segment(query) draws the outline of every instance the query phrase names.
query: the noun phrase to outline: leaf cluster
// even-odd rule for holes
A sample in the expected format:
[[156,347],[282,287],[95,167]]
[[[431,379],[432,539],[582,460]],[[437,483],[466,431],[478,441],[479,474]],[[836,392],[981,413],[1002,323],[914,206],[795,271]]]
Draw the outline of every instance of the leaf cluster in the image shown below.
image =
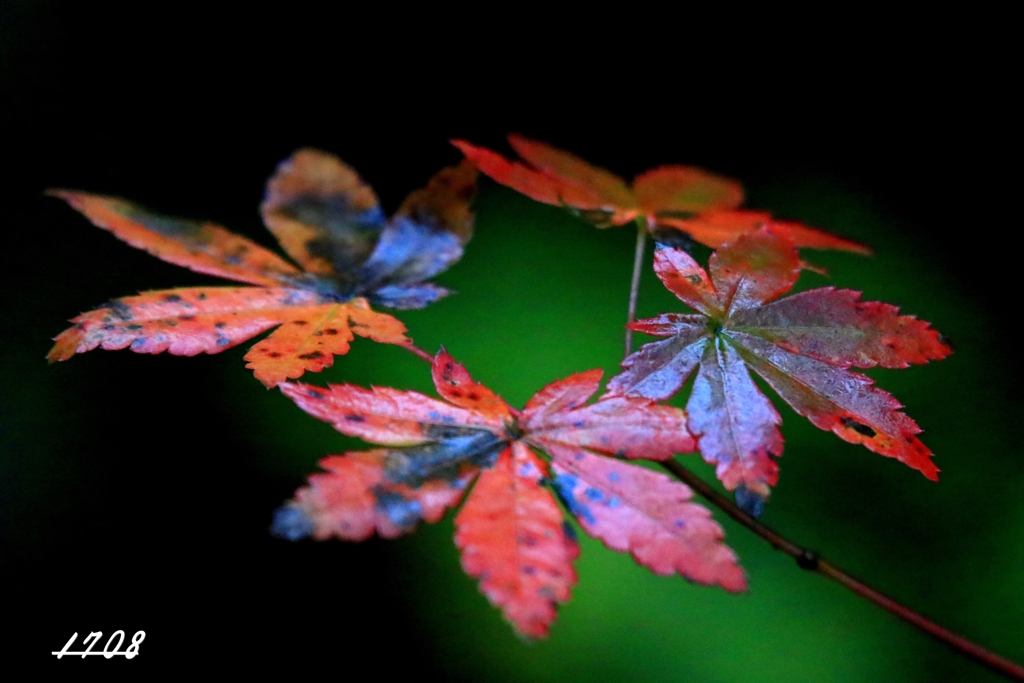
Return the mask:
[[[753,372],[811,424],[937,478],[930,451],[917,438],[920,429],[893,397],[850,368],[900,368],[946,357],[950,346],[927,324],[885,303],[860,301],[859,292],[828,287],[786,297],[805,266],[798,248],[831,248],[869,254],[862,244],[743,208],[739,183],[689,166],[661,166],[639,175],[631,184],[562,150],[518,136],[509,137],[522,163],[461,140],[453,142],[467,158],[440,171],[387,218],[371,188],[350,167],[329,153],[303,148],[281,163],[268,182],[260,213],[288,259],[212,223],[162,216],[123,199],[66,190],[50,192],[117,237],[166,261],[246,285],[159,290],[116,299],[73,319],[73,326],[59,335],[48,359],[59,362],[96,347],[182,355],[219,352],[273,330],[247,351],[247,366],[266,387],[277,387],[306,412],[376,447],[327,457],[318,472],[275,514],[272,532],[285,539],[396,537],[460,504],[455,537],[464,568],[518,631],[528,637],[544,637],[577,578],[572,564],[579,552],[567,516],[612,550],[627,552],[648,569],[740,592],[747,582],[720,529],[687,485],[627,460],[663,461],[698,451],[744,508],[757,513],[777,480],[783,445],[779,414],[751,377]],[[435,354],[416,348],[401,320],[376,308],[418,309],[450,293],[429,280],[459,260],[474,228],[471,207],[478,171],[540,202],[564,207],[601,228],[635,223],[658,242],[653,268],[665,286],[692,310],[629,323],[629,329],[662,338],[628,356],[600,396],[601,370],[589,370],[550,383],[518,410],[472,378],[443,348]],[[331,366],[334,356],[346,354],[355,335],[402,347],[428,360],[439,399],[395,388],[297,384],[287,381]],[[684,248],[694,241],[716,249],[705,269]],[[677,393],[693,378],[685,410],[659,403]]]

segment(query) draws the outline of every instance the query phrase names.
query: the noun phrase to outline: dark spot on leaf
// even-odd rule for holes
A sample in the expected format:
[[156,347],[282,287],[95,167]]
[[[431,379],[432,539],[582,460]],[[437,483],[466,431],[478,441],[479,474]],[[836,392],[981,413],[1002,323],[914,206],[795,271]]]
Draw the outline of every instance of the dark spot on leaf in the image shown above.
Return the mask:
[[456,481],[468,466],[486,468],[493,466],[499,453],[508,447],[508,442],[490,431],[464,428],[445,428],[434,425],[423,425],[424,435],[433,438],[439,429],[451,429],[452,435],[433,442],[405,448],[389,449],[383,472],[389,481],[415,487],[421,486],[424,482],[432,480]]
[[131,348],[135,349],[140,348],[146,344],[148,340],[144,337],[141,337],[134,340],[131,344]]
[[195,316],[191,315],[188,315],[184,316],[180,316],[180,320],[185,321],[190,321],[195,320]]
[[472,401],[479,401],[480,397],[478,393],[476,392],[471,392],[468,394],[468,398]]
[[131,324],[124,326],[125,331],[126,330],[135,331],[143,328],[143,325],[137,324]]
[[197,295],[197,299],[201,301],[207,299],[208,297],[206,293],[200,293]]
[[[313,333],[313,336],[321,336],[324,334],[322,330]],[[321,341],[320,343],[322,343]]]
[[[686,232],[678,228],[662,224],[657,224],[649,231],[655,242],[657,247],[662,248],[670,248],[681,249],[689,253],[694,248],[694,242],[691,236]],[[659,216],[666,215],[660,212]]]
[[317,399],[323,399],[326,395],[314,389],[307,389],[307,396]]
[[130,320],[134,317],[131,308],[120,300],[112,300],[105,305],[106,308],[109,308],[114,316],[121,320]]
[[410,500],[395,492],[387,490],[380,486],[376,486],[371,490],[376,500],[376,508],[387,515],[388,519],[397,526],[408,529],[415,525],[422,517],[422,506],[418,501]]
[[336,335],[338,334],[338,330],[334,328],[326,328],[323,332],[329,335]]
[[614,453],[615,457],[622,458],[626,457],[626,450],[620,448]]
[[363,416],[355,414],[345,415],[344,418],[345,420],[351,422],[356,422],[358,423],[367,421],[365,420],[367,419]]
[[596,524],[596,519],[590,511],[588,507],[575,498],[574,494],[574,490],[578,482],[577,476],[565,474],[558,474],[552,482],[555,491],[563,501],[573,515],[591,524]]
[[859,422],[849,417],[843,417],[840,421],[845,426],[862,435],[872,438],[876,436],[877,432],[869,426]]
[[114,324],[106,324],[101,327],[102,330],[107,331],[111,331],[117,328]]
[[532,566],[525,566],[521,569],[524,574],[532,576],[536,573],[536,568]]
[[293,324],[301,326],[307,325],[309,323],[305,320],[296,320],[292,322],[294,323]]
[[506,423],[506,429],[505,429],[507,437],[511,440],[516,440],[522,438],[523,433],[518,424],[517,420],[513,419],[511,424]]
[[282,356],[283,355],[279,352],[275,351],[271,351],[266,353],[266,355],[272,358],[278,358]]
[[311,351],[313,352],[298,355],[298,358],[303,359],[310,360],[320,358],[324,355],[319,351]]
[[221,329],[225,328],[227,326],[226,323],[222,322],[216,322],[215,325],[216,328]]
[[168,294],[163,297],[164,301],[173,303],[174,302],[178,302],[182,300],[180,296],[176,294]]
[[224,347],[230,344],[231,340],[228,338],[223,336],[219,336],[216,341],[216,346],[220,347]]
[[451,377],[451,373],[454,368],[454,364],[451,362],[447,362],[443,368],[442,377],[443,379],[453,385],[458,384]]

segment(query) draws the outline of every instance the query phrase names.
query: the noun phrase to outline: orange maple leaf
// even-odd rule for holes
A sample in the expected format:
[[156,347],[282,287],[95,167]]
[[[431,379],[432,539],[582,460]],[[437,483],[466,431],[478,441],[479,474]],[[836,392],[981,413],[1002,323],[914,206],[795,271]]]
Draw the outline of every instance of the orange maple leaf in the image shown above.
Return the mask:
[[351,168],[329,153],[305,148],[281,163],[269,182],[261,211],[268,227],[302,270],[270,251],[215,224],[158,215],[126,200],[67,190],[50,191],[115,236],[166,261],[200,272],[254,285],[250,287],[204,287],[151,291],[115,300],[73,319],[74,326],[57,336],[48,360],[60,361],[97,347],[179,355],[221,352],[276,326],[271,335],[254,345],[246,355],[247,366],[268,387],[332,365],[334,355],[345,355],[355,334],[392,345],[411,346],[404,324],[390,315],[372,310],[368,302],[396,308],[420,308],[449,292],[426,281],[459,259],[473,229],[469,204],[475,189],[476,170],[467,162],[439,171],[424,188],[411,193],[391,220],[385,217],[373,192]]

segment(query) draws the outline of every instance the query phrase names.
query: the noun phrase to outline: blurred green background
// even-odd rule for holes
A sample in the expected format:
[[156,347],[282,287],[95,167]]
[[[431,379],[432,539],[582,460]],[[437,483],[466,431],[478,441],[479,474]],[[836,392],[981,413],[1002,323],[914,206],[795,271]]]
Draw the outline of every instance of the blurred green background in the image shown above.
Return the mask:
[[[942,472],[937,485],[906,467],[819,431],[780,403],[787,451],[763,521],[924,614],[1016,661],[1024,661],[1024,472],[1019,435],[1022,372],[1005,322],[1018,276],[1012,249],[979,242],[1008,226],[991,197],[1009,196],[1009,182],[985,171],[986,155],[1007,129],[981,81],[953,80],[971,109],[933,106],[951,77],[941,63],[919,70],[895,51],[884,64],[838,60],[828,80],[803,71],[801,58],[752,63],[739,89],[710,72],[687,72],[674,51],[653,47],[640,58],[591,48],[600,37],[582,30],[558,38],[544,54],[495,54],[488,44],[550,38],[545,32],[470,38],[414,16],[378,35],[312,16],[278,16],[240,31],[234,17],[85,8],[59,1],[0,3],[0,151],[10,174],[0,208],[3,231],[0,345],[0,574],[5,586],[4,613],[15,632],[0,643],[0,654],[52,667],[164,668],[254,657],[354,675],[350,663],[370,661],[379,674],[461,681],[990,681],[998,678],[839,587],[801,571],[790,560],[716,512],[749,577],[750,593],[738,596],[651,573],[584,537],[577,587],[545,642],[522,643],[459,567],[450,518],[396,541],[289,543],[267,535],[271,513],[328,454],[359,447],[254,380],[242,361],[247,344],[219,355],[188,358],[95,351],[55,366],[44,363],[50,341],[76,313],[136,291],[214,282],[131,249],[40,192],[56,185],[124,196],[171,214],[214,220],[271,247],[256,213],[264,181],[279,160],[303,144],[331,149],[359,170],[390,211],[439,167],[459,159],[445,139],[456,136],[503,150],[502,134],[512,129],[558,144],[628,177],[658,163],[695,163],[744,181],[749,205],[869,243],[876,256],[804,252],[832,275],[804,274],[798,287],[847,286],[931,322],[956,345],[949,360],[908,370],[868,372],[916,418]],[[551,380],[597,366],[612,376],[620,359],[634,235],[629,228],[602,231],[484,180],[476,202],[478,229],[462,261],[438,279],[459,293],[429,308],[399,314],[421,348],[444,346],[478,378],[517,406]],[[426,367],[409,353],[357,339],[350,354],[310,382],[347,382],[431,391]],[[57,662],[50,654],[74,633],[146,630],[143,654],[132,662]],[[640,316],[682,309],[648,270],[641,289]],[[366,12],[349,23],[375,27],[395,19]],[[712,470],[692,455],[684,461],[710,481]]]

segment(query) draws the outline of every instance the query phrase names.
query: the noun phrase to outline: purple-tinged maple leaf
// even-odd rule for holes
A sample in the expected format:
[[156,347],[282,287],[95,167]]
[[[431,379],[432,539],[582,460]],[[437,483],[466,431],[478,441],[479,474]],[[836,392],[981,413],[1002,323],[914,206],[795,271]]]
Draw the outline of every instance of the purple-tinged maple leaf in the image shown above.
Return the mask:
[[929,451],[916,436],[921,430],[892,395],[874,387],[871,379],[848,368],[902,368],[946,357],[952,350],[928,324],[885,303],[860,301],[860,293],[826,287],[778,299],[795,285],[801,267],[793,242],[787,234],[766,227],[742,236],[712,254],[707,272],[685,251],[661,247],[655,254],[655,270],[664,285],[697,313],[664,315],[630,324],[631,329],[667,339],[645,345],[623,362],[624,371],[609,382],[608,395],[666,399],[677,393],[690,376],[697,372],[687,406],[690,428],[706,461],[715,465],[717,476],[729,490],[738,489],[753,507],[766,497],[779,476],[775,458],[782,454],[779,414],[750,377],[750,370],[763,378],[793,409],[819,427],[880,454],[898,459],[934,481],[938,473]]

